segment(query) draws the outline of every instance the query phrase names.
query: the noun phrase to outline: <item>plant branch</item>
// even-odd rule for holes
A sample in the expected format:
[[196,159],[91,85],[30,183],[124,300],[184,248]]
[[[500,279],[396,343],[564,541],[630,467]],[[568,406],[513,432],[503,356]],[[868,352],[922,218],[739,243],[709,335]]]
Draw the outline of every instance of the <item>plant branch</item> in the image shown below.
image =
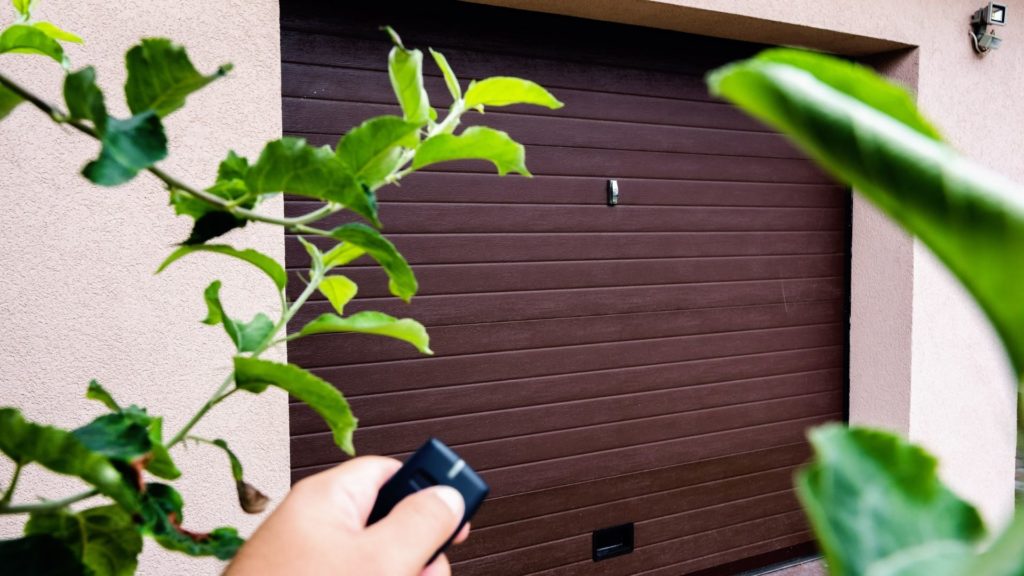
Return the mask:
[[0,506],[0,515],[23,514],[28,513],[49,511],[59,509],[100,494],[97,488],[58,500],[47,500],[34,504],[27,504],[7,506]]
[[0,508],[7,506],[10,502],[13,496],[21,474],[24,464],[20,462],[18,462],[15,467],[10,484],[0,500]]
[[234,378],[233,372],[226,377],[226,378],[219,388],[215,392],[172,439],[167,445],[168,449],[180,443],[188,434],[192,429],[211,409],[237,391],[237,389],[228,390]]

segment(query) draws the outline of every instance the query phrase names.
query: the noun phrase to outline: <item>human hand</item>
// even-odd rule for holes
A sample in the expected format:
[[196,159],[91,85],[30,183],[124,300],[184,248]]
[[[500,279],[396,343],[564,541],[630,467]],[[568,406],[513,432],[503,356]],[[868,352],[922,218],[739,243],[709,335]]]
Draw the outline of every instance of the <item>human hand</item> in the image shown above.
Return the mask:
[[[437,486],[423,490],[402,500],[385,518],[369,527],[365,525],[380,488],[402,465],[396,459],[368,456],[358,458],[300,481],[279,506],[240,550],[226,572],[226,576],[298,575],[419,576],[449,576],[452,571],[444,554],[424,569],[426,562],[444,544],[460,522],[464,509],[463,499],[457,491],[447,486]],[[454,541],[459,544],[468,537],[468,524]]]

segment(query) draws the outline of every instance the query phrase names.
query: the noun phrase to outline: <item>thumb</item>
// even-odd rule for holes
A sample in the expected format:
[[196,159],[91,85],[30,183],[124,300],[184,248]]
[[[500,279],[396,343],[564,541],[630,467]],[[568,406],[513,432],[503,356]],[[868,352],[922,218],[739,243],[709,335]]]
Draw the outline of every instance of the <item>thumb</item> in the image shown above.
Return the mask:
[[433,486],[409,496],[398,503],[386,517],[366,529],[366,536],[376,543],[376,549],[389,551],[388,563],[394,575],[419,574],[437,550],[452,536],[462,519],[465,505],[461,495],[457,490],[447,486]]

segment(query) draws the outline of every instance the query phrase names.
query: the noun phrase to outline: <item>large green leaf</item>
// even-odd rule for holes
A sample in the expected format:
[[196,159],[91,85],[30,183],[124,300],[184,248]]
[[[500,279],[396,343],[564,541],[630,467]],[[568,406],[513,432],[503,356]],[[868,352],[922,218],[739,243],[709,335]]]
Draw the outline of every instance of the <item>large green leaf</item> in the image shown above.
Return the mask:
[[233,557],[244,542],[238,535],[234,528],[218,528],[208,533],[199,533],[184,529],[181,524],[184,522],[182,497],[173,487],[158,483],[149,483],[143,496],[141,512],[144,523],[144,531],[150,535],[162,546],[170,550],[182,552],[192,556],[214,556],[222,560],[227,560]]
[[311,147],[301,138],[285,137],[267,143],[258,159],[247,171],[245,181],[250,191],[257,194],[283,192],[339,203],[379,225],[375,195],[357,181],[354,175],[329,147]]
[[105,186],[114,186],[127,182],[136,176],[138,172],[151,166],[167,156],[167,141],[160,119],[152,112],[145,112],[124,120],[111,117],[106,120],[106,127],[101,136],[102,148],[99,158],[87,164],[83,171],[83,175],[94,183]]
[[953,540],[969,545],[976,543],[985,535],[984,525],[977,511],[942,485],[937,475],[936,460],[922,449],[886,432],[834,425],[815,429],[809,436],[816,455],[811,465],[799,473],[797,480],[798,493],[825,554],[830,571],[835,576],[863,576],[871,564],[906,549],[933,542]]
[[430,49],[429,50],[436,64],[441,71],[447,87],[454,101],[456,101],[462,98],[462,91],[459,82],[445,56],[440,52]]
[[505,132],[482,126],[474,126],[466,129],[461,135],[445,134],[438,134],[427,139],[417,148],[412,166],[419,168],[436,163],[455,160],[478,159],[492,162],[501,176],[513,171],[525,176],[531,176],[525,165],[525,148],[514,140]]
[[253,249],[238,250],[228,245],[206,245],[187,245],[179,247],[160,265],[156,272],[160,273],[175,261],[189,254],[197,252],[208,252],[226,255],[248,262],[262,271],[273,281],[278,290],[283,290],[287,282],[287,274],[284,268],[274,259],[260,252]]
[[389,75],[394,92],[403,111],[405,120],[421,125],[425,124],[431,117],[436,115],[430,107],[429,98],[424,86],[422,69],[423,55],[419,49],[409,50],[404,47],[400,38],[392,28],[384,28],[390,36],[394,44],[389,54]]
[[[939,540],[900,551],[869,566],[866,576],[954,576],[961,573],[974,556],[974,548],[961,541]],[[970,572],[969,574],[983,574],[980,572]]]
[[187,96],[226,74],[231,68],[230,64],[222,66],[215,72],[208,75],[200,74],[189,59],[184,48],[164,38],[148,38],[130,49],[126,55],[126,65],[128,73],[125,90],[128,105],[133,114],[138,114],[152,110],[158,117],[163,117],[183,107]]
[[719,69],[708,76],[711,89],[787,135],[838,178],[850,184],[910,232],[920,237],[966,286],[989,317],[1004,342],[1018,376],[1024,376],[1024,299],[1015,297],[1024,282],[1024,191],[999,175],[960,156],[908,116],[904,104],[885,107],[880,97],[868,103],[834,88],[842,83],[824,84],[818,77],[842,75],[848,64],[823,56],[815,57],[816,75],[780,61],[779,51],[769,58],[748,60]]
[[[371,256],[382,266],[389,277],[389,289],[392,294],[407,302],[414,296],[418,289],[418,283],[412,270],[408,263],[391,242],[377,231],[367,226],[357,223],[351,223],[333,229],[330,233],[332,237],[360,249]],[[333,249],[325,257],[325,266],[330,266],[328,262],[334,263],[343,261],[345,257],[352,256],[353,252],[343,255]]]
[[257,313],[250,322],[246,323],[233,319],[226,314],[221,303],[219,292],[222,283],[218,280],[211,283],[204,292],[204,298],[206,302],[208,311],[207,318],[202,321],[206,324],[211,325],[222,324],[229,337],[236,346],[239,352],[251,352],[256,350],[271,336],[275,326],[272,320],[263,313]]
[[[113,411],[114,415],[107,415],[73,432],[83,443],[99,452],[109,452],[114,446],[127,451],[126,455],[119,458],[125,461],[130,461],[144,454],[145,468],[155,475],[168,479],[176,479],[181,475],[163,442],[162,429],[162,418],[149,416],[145,409],[133,405],[123,409],[108,391],[95,380],[91,380],[87,389],[86,397],[100,402]],[[145,429],[146,441],[140,438],[139,428]],[[130,447],[146,447],[141,453]],[[108,457],[118,458],[108,453]],[[98,448],[92,445],[99,443]]]
[[122,413],[111,413],[99,417],[88,424],[76,429],[72,433],[77,440],[94,453],[101,454],[113,460],[130,462],[148,454],[152,446],[149,435],[148,430],[134,419]]
[[1,84],[0,85],[0,121],[8,115],[20,104],[23,102],[23,99],[18,95]]
[[47,56],[66,67],[67,61],[62,46],[43,31],[31,25],[25,24],[16,24],[9,27],[0,34],[0,53],[33,53]]
[[319,291],[326,297],[338,314],[343,314],[345,305],[354,298],[358,291],[357,284],[345,276],[333,275],[323,279],[318,287]]
[[33,514],[25,526],[25,534],[30,535],[46,534],[60,541],[71,551],[75,558],[90,571],[91,576],[132,576],[137,568],[137,558],[142,549],[142,538],[130,514],[116,504],[88,509],[77,513],[62,509],[49,512]]
[[1024,517],[1019,508],[1011,524],[996,540],[987,550],[971,559],[963,569],[956,576],[1024,576]]
[[399,167],[405,149],[415,147],[418,143],[419,124],[406,121],[396,116],[385,115],[369,119],[347,133],[339,142],[336,153],[339,158],[357,178],[371,188],[375,188],[383,183],[386,177]]
[[57,473],[78,477],[93,485],[101,492],[128,509],[135,509],[138,503],[137,493],[127,484],[108,458],[87,448],[71,432],[26,421],[15,408],[0,408],[0,450],[15,462],[23,464],[37,463]]
[[91,576],[69,548],[55,537],[45,534],[37,534],[14,540],[0,541],[0,562],[5,574],[41,576]]
[[373,311],[362,311],[347,317],[343,317],[329,313],[321,315],[304,326],[299,333],[304,336],[308,335],[330,333],[357,333],[381,335],[405,341],[411,344],[424,354],[433,354],[429,347],[429,337],[425,328],[418,322],[410,318],[397,319],[384,313]]
[[562,108],[564,104],[558,100],[548,91],[538,84],[531,81],[513,77],[492,77],[479,81],[475,81],[470,84],[466,92],[465,103],[466,108],[474,108],[480,106],[494,106],[498,107],[519,104],[529,104],[554,109]]
[[254,393],[261,393],[269,386],[273,385],[282,389],[308,405],[321,416],[332,430],[335,443],[350,456],[355,454],[352,437],[358,422],[352,413],[348,403],[343,396],[335,387],[300,367],[290,364],[281,364],[259,359],[240,357],[234,357],[235,382],[239,388]]

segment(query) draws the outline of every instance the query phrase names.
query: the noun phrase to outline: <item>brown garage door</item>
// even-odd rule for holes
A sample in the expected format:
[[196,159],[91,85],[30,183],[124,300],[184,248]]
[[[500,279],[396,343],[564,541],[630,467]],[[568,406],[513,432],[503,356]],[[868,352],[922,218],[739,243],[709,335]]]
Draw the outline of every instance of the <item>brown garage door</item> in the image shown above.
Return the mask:
[[[756,51],[757,46],[702,37],[458,3],[394,3],[377,0],[372,10],[336,12],[322,4],[282,2],[284,132],[328,144],[367,116],[397,112],[384,69],[389,45],[377,26],[393,24],[409,45],[442,49],[462,79],[510,73],[542,82],[567,104],[561,111],[515,108],[488,110],[486,121],[524,142],[534,179],[496,177],[481,163],[448,164],[412,177],[399,189],[383,190],[381,214],[387,231],[417,271],[423,291],[409,307],[388,296],[384,275],[371,265],[355,266],[347,273],[362,286],[356,307],[418,318],[429,327],[436,358],[419,358],[401,343],[368,337],[322,336],[292,343],[289,360],[311,368],[346,392],[363,426],[355,437],[360,452],[406,455],[432,433],[455,447],[490,482],[494,493],[477,518],[472,541],[453,552],[457,574],[682,574],[711,569],[726,573],[803,551],[810,538],[790,487],[793,469],[806,458],[805,428],[844,417],[849,196],[783,140],[707,94],[701,76],[711,67]],[[302,405],[291,406],[293,480],[342,460],[321,420]],[[634,522],[635,552],[596,563],[591,560],[593,530]],[[308,264],[304,250],[289,236],[287,262],[296,271]],[[449,102],[442,80],[431,69],[428,87],[436,105]],[[621,205],[605,206],[607,179],[618,179]],[[325,301],[311,305],[302,321],[327,310]],[[297,198],[285,206],[291,215],[307,208]]]

